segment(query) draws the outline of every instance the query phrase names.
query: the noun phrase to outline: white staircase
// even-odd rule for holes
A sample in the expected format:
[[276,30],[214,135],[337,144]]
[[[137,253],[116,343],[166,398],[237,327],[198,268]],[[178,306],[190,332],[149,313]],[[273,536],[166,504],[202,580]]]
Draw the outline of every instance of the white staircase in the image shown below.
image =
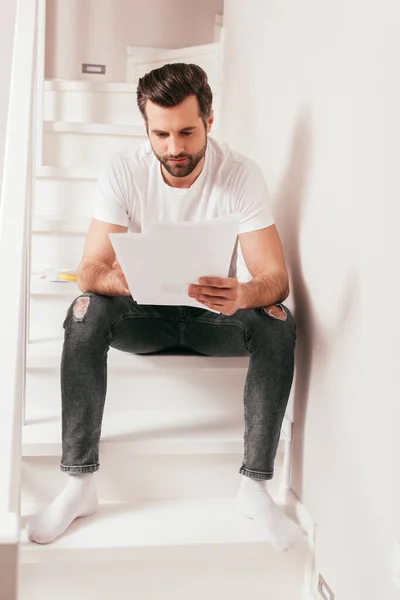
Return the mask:
[[[268,592],[272,600],[298,600],[310,551],[307,539],[287,555],[278,554],[268,544],[253,522],[235,516],[234,505],[243,450],[243,389],[248,358],[211,358],[195,356],[135,356],[110,350],[108,389],[100,451],[101,470],[95,475],[101,507],[95,516],[77,520],[66,534],[47,547],[28,542],[24,530],[27,517],[49,503],[64,486],[66,475],[60,472],[61,438],[59,368],[65,312],[79,291],[75,283],[49,283],[36,275],[31,278],[28,346],[26,360],[26,392],[25,423],[22,434],[21,497],[20,600],[84,600],[108,598],[149,600],[216,599],[223,595],[238,600],[245,595]],[[140,142],[146,136],[136,105],[136,86],[132,83],[104,84],[68,81],[46,81],[44,86],[43,127],[37,131],[38,156],[34,183],[35,193],[31,239],[31,269],[35,274],[49,267],[75,268],[79,262],[96,189],[98,172],[111,153]],[[292,492],[288,490],[293,406],[290,402],[283,426],[273,485],[276,497],[287,500],[287,512],[298,517],[310,538],[313,530]],[[220,89],[215,81],[216,113]],[[159,61],[163,59],[159,53],[151,59]]]

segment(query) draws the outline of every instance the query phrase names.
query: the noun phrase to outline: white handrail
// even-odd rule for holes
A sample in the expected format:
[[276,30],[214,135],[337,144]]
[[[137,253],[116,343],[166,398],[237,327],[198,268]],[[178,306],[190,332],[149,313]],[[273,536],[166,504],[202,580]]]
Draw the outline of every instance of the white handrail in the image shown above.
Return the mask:
[[18,549],[20,534],[20,512],[19,499],[22,419],[25,388],[26,323],[28,266],[27,261],[28,240],[30,225],[30,202],[32,169],[33,163],[32,159],[33,101],[37,22],[37,0],[18,0],[16,16],[14,44],[2,188],[0,202],[0,270],[2,281],[0,300],[0,313],[2,340],[0,370],[0,561],[1,582],[0,600],[6,599],[14,600],[17,596],[18,562]]

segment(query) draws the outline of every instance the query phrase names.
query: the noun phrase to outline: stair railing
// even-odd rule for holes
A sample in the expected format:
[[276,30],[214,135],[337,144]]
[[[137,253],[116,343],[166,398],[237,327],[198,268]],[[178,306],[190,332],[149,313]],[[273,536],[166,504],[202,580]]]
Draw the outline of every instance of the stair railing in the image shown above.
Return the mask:
[[19,553],[20,541],[20,495],[21,439],[25,399],[25,376],[28,311],[30,227],[34,166],[34,142],[35,76],[38,6],[38,0],[18,0],[17,5],[4,163],[2,186],[0,200],[0,274],[1,278],[0,317],[2,339],[0,361],[0,591],[0,600],[16,600],[18,593]]

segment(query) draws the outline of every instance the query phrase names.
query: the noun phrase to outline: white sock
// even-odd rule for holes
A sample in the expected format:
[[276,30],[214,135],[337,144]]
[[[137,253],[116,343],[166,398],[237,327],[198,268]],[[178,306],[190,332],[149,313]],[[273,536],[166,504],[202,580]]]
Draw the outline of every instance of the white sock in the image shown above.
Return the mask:
[[40,513],[30,518],[27,527],[27,535],[29,540],[41,544],[49,543],[66,531],[66,530],[75,519],[79,517],[88,516],[96,512],[98,505],[97,494],[94,481],[93,473],[86,473],[84,474],[69,474],[66,487],[46,509]]
[[302,537],[301,529],[287,516],[281,512],[268,492],[266,488],[266,482],[261,480],[253,479],[243,475],[238,495],[238,509],[241,515],[254,520],[264,528],[270,542],[276,550],[283,552],[293,547],[298,540]]

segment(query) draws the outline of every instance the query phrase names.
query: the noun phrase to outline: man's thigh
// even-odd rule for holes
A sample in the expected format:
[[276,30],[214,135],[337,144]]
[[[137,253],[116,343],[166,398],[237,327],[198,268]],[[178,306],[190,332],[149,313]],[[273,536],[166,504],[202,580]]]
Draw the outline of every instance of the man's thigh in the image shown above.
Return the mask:
[[230,316],[216,313],[206,310],[188,307],[186,311],[186,320],[184,340],[186,346],[197,352],[212,356],[243,356],[249,354],[249,349],[257,339],[262,343],[267,342],[268,338],[280,335],[282,327],[291,330],[295,328],[293,318],[288,308],[282,304],[272,306],[270,311],[265,311],[263,308],[240,310]]
[[171,306],[139,305],[128,297],[113,297],[105,301],[112,315],[110,325],[109,342],[111,347],[122,351],[134,353],[153,353],[178,348],[181,344],[180,312],[179,307]]
[[238,313],[244,313],[248,311],[237,311],[234,315],[228,316],[201,309],[185,307],[185,319],[184,342],[185,346],[196,352],[211,356],[227,357],[234,356],[244,356],[248,355],[247,342],[247,327],[245,322],[245,315]]

